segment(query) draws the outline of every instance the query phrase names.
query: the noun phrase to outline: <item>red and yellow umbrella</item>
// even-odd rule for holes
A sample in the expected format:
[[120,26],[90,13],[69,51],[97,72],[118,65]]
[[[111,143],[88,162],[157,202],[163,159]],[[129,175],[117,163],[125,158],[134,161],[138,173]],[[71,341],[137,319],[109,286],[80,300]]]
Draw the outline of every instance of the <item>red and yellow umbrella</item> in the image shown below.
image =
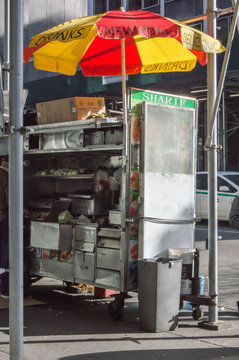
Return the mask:
[[[88,16],[75,19],[54,27],[33,37],[31,41],[24,51],[24,58],[26,64],[33,53],[35,68],[69,75],[75,75],[78,64],[85,76],[93,76],[120,75],[122,71],[122,54],[124,58],[126,74],[170,72],[183,71],[191,71],[195,66],[198,60],[202,65],[206,64],[207,58],[206,53],[218,53],[225,50],[219,41],[198,30],[171,19],[163,17],[158,14],[147,11],[125,11],[119,10],[97,15]],[[122,40],[124,38],[125,48],[123,55],[121,50]]]

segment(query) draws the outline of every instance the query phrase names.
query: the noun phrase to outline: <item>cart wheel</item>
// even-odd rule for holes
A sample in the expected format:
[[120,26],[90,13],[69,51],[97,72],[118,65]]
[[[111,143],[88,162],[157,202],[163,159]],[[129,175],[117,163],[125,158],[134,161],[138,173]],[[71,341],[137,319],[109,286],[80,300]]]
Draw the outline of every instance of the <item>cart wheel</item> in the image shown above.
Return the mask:
[[192,313],[192,316],[194,320],[199,320],[201,318],[202,314],[202,312],[200,308],[198,307],[199,308],[195,308]]
[[109,315],[110,315],[113,320],[118,321],[122,318],[124,309],[124,299],[120,298],[115,298],[115,300],[109,303],[108,308]]

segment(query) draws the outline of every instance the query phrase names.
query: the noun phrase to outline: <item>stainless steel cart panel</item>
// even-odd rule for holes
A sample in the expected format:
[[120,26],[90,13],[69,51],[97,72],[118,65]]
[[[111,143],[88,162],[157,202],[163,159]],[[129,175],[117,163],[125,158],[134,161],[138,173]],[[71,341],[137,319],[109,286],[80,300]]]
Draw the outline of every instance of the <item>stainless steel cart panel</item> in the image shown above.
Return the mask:
[[76,148],[76,149],[83,146],[83,130],[80,130],[76,131],[69,131],[60,133],[50,134],[42,134],[41,143],[41,148],[44,150],[65,149],[72,149]]
[[116,225],[121,225],[122,217],[122,212],[118,210],[113,210],[109,211],[109,224]]
[[41,275],[44,276],[51,277],[62,280],[67,281],[74,282],[74,266],[73,262],[63,262],[47,259],[42,259],[42,266]]
[[95,244],[96,243],[97,231],[97,227],[89,225],[75,225],[75,241],[90,242]]
[[104,132],[102,131],[97,131],[87,135],[86,133],[85,138],[85,145],[103,145],[104,143]]
[[72,200],[71,213],[77,215],[106,215],[109,209],[113,208],[113,192],[111,191],[100,191],[92,195],[72,195]]
[[50,223],[46,222],[42,222],[32,221],[31,224],[31,229],[30,246],[34,247],[57,250],[72,250],[72,240],[73,238],[72,225],[68,224]]
[[40,248],[28,248],[29,256],[29,272],[32,274],[39,275],[41,274],[42,264],[42,249]]
[[116,249],[120,249],[120,239],[110,238],[105,238],[103,237],[99,239],[98,243],[98,247],[112,248]]
[[81,251],[76,251],[75,253],[74,266],[74,276],[76,281],[86,280],[91,281],[95,280],[94,279],[95,259],[95,254],[93,253],[89,253]]
[[122,129],[110,129],[105,132],[105,144],[119,144],[123,143],[123,133]]
[[116,249],[102,248],[97,247],[97,267],[99,268],[103,268],[113,270],[120,270],[120,250]]
[[114,238],[120,238],[121,236],[121,231],[120,229],[108,228],[100,228],[98,232],[98,236]]
[[143,233],[145,238],[152,239],[152,242],[146,241],[143,242],[140,238],[140,246],[139,257],[148,257],[154,255],[154,257],[159,257],[164,256],[165,251],[169,248],[193,248],[194,223],[161,223],[153,222],[146,219],[140,222],[139,229],[139,233]]
[[195,162],[196,158],[194,145],[195,133],[195,112],[194,108],[179,108],[167,106],[160,104],[155,104],[143,103],[143,110],[141,134],[140,175],[139,238],[139,256],[144,258],[157,256],[168,248],[180,247],[192,248],[194,240],[195,214]]
[[77,250],[85,251],[90,252],[94,252],[95,248],[95,244],[93,243],[82,241],[75,241],[74,244],[74,249]]
[[96,276],[95,283],[100,285],[109,286],[107,287],[118,289],[120,286],[120,272],[116,271],[109,270],[103,269],[96,269]]

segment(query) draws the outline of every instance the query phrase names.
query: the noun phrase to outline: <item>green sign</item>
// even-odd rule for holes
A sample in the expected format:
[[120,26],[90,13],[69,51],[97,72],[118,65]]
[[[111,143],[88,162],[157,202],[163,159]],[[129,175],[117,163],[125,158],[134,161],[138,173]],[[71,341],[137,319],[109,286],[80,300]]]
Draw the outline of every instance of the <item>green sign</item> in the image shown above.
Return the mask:
[[193,99],[175,96],[168,94],[163,94],[155,92],[147,91],[142,90],[132,89],[132,106],[133,106],[137,103],[145,101],[169,106],[174,106],[182,108],[188,108],[195,109],[195,100]]

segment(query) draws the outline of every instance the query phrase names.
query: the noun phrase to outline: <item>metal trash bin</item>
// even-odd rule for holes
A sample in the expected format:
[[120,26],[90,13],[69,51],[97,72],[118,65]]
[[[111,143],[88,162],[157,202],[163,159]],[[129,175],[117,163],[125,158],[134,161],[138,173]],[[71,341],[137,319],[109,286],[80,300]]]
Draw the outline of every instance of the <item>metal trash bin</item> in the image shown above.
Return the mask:
[[178,324],[178,317],[180,301],[180,291],[182,267],[182,259],[160,258],[154,258],[150,259],[138,259],[138,273],[139,277],[138,286],[139,308],[139,323],[140,329],[148,331],[155,332],[174,330]]

